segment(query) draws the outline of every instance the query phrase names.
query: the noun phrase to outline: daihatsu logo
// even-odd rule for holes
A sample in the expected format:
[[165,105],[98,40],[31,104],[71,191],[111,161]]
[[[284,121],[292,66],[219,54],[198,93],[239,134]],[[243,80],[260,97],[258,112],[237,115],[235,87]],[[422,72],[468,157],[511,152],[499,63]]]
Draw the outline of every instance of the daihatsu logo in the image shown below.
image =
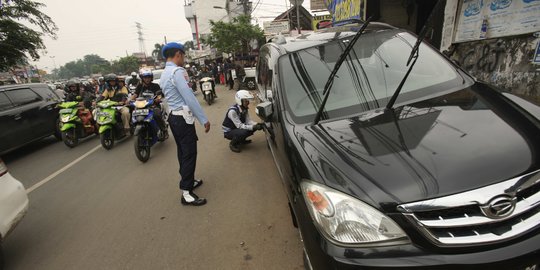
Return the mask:
[[488,217],[494,219],[498,219],[506,217],[512,214],[515,209],[516,202],[516,198],[506,195],[500,195],[491,199],[485,206],[481,206],[482,212]]

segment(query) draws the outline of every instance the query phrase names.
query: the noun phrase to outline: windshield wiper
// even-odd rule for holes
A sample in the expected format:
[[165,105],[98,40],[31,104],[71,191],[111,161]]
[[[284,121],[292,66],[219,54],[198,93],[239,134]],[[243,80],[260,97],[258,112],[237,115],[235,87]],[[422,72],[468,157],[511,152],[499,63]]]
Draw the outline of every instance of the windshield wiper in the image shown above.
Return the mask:
[[[406,66],[409,66],[408,70],[395,91],[393,95],[387,104],[386,109],[391,109],[396,101],[398,96],[401,91],[403,86],[409,75],[418,58],[419,54],[418,53],[420,45],[424,39],[427,33],[428,29],[427,25],[431,22],[433,15],[434,11],[438,9],[442,1],[438,0],[432,11],[429,16],[420,33],[415,44],[412,49],[406,64]],[[410,66],[409,65],[413,57],[415,59]]]
[[332,86],[334,79],[340,67],[346,58],[356,42],[362,34],[372,19],[370,16],[363,24],[359,30],[355,35],[338,59],[325,85],[323,92],[324,97],[322,102],[319,108],[314,121],[315,126],[319,122],[329,95],[330,90]]

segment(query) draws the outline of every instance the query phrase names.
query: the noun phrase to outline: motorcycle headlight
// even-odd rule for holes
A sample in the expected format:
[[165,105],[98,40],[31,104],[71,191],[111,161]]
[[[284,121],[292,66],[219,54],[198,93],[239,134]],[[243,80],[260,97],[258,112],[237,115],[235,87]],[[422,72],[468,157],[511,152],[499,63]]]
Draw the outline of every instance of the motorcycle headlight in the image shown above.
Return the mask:
[[320,231],[330,240],[339,244],[358,246],[378,246],[402,244],[409,243],[409,239],[403,230],[391,219],[376,209],[365,203],[357,199],[338,191],[311,181],[304,180],[301,184],[302,192],[312,218]]
[[62,115],[61,118],[61,122],[69,122],[70,118],[70,115]]

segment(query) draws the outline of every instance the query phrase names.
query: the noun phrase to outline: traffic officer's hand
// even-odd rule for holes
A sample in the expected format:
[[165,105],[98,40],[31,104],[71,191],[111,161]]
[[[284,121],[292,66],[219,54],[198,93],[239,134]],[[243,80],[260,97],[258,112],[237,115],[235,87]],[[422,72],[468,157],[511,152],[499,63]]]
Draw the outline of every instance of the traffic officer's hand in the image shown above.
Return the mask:
[[254,124],[253,129],[255,131],[262,130],[264,126],[264,125],[263,123],[259,123],[255,125]]
[[204,125],[205,131],[205,133],[208,133],[210,129],[210,122],[206,122]]

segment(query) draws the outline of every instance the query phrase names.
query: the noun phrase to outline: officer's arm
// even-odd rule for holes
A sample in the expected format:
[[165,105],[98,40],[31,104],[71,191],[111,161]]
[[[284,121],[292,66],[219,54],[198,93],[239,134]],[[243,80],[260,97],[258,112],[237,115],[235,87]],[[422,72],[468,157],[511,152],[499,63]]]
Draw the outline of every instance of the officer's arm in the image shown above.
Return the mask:
[[252,126],[257,124],[258,123],[254,121],[250,118],[249,113],[246,115],[246,124],[251,125],[252,125]]
[[240,129],[253,130],[253,125],[247,125],[241,122],[240,118],[237,113],[236,111],[231,109],[228,113],[228,118],[234,123],[236,127]]
[[189,87],[185,79],[182,70],[173,74],[176,87],[180,93],[182,97],[191,110],[194,115],[198,120],[201,125],[205,125],[209,121],[198,101],[195,97],[192,90]]

